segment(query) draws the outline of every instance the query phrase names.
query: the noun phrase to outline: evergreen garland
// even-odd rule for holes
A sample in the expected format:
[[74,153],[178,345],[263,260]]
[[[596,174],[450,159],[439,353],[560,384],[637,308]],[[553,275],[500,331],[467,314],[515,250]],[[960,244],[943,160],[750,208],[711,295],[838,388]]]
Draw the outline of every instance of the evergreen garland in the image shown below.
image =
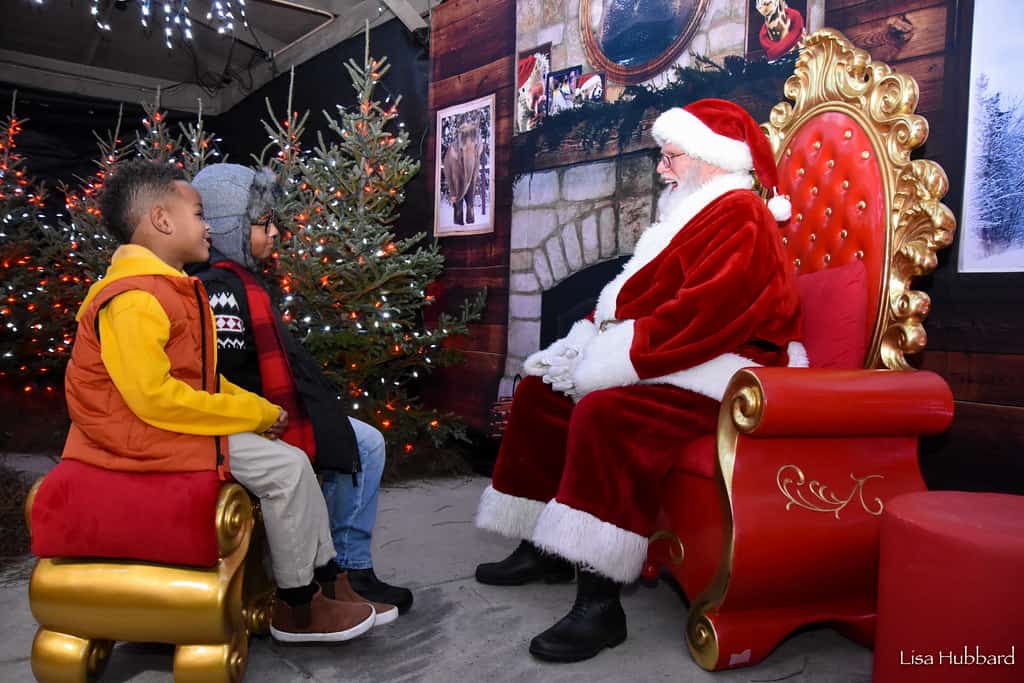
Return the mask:
[[652,109],[659,112],[688,104],[699,99],[712,97],[728,99],[739,88],[775,93],[781,92],[783,83],[792,74],[798,53],[794,51],[776,60],[768,61],[763,58],[751,62],[740,56],[727,56],[721,65],[706,57],[694,55],[697,65],[692,67],[675,66],[670,84],[660,88],[644,85],[628,86],[615,102],[585,102],[579,106],[544,118],[534,130],[522,135],[523,139],[516,152],[521,163],[516,163],[517,175],[529,171],[530,162],[539,152],[555,150],[568,137],[580,140],[585,150],[604,149],[614,130],[618,137],[618,151],[622,152],[627,144],[641,136],[641,123],[646,112]]

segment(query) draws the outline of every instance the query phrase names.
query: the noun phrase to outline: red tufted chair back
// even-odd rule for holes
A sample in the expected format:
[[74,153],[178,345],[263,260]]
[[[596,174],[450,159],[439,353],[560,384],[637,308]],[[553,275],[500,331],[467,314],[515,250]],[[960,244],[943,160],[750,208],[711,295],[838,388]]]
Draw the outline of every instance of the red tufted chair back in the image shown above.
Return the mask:
[[[888,263],[885,189],[877,155],[869,137],[857,121],[845,113],[826,111],[810,117],[792,135],[778,161],[780,192],[789,195],[793,206],[792,218],[781,226],[784,244],[799,277],[861,261],[865,268],[866,293],[857,297],[858,306],[866,298],[866,309],[861,320],[865,321],[858,350],[861,355],[869,345],[875,325]],[[805,305],[805,325],[830,324],[828,320],[808,319]]]
[[[956,220],[940,200],[949,187],[944,171],[932,161],[911,159],[911,153],[928,138],[928,121],[914,113],[920,92],[913,78],[873,59],[834,30],[824,29],[804,37],[793,75],[785,83],[786,100],[773,107],[769,121],[762,126],[772,146],[779,171],[779,192],[789,195],[794,209],[791,219],[780,226],[783,242],[797,273],[805,319],[805,342],[817,342],[819,348],[844,347],[845,359],[834,356],[821,366],[911,369],[904,356],[924,349],[926,337],[922,322],[931,304],[927,294],[910,289],[911,278],[929,273],[936,265],[935,251],[951,243]],[[807,343],[811,364],[815,365],[815,349]],[[845,324],[848,330],[840,335],[834,331]]]

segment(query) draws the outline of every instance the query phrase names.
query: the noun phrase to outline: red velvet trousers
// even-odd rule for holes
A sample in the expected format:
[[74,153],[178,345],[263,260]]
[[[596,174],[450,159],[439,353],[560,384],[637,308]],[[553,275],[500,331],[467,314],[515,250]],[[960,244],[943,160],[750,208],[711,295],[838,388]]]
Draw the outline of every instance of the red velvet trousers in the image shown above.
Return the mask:
[[[484,494],[477,520],[478,526],[511,536],[529,539],[549,551],[623,582],[637,577],[659,512],[659,492],[662,479],[679,462],[685,444],[715,431],[720,402],[670,385],[638,385],[594,391],[576,403],[531,375],[519,384],[494,472],[492,486]],[[712,472],[714,463],[702,463],[700,468]]]

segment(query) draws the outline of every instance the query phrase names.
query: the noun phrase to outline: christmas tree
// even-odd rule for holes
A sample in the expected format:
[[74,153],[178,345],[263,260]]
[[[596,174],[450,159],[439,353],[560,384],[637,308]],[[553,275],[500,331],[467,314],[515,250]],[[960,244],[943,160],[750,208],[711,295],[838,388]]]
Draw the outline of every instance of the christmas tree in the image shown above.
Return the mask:
[[102,277],[118,244],[105,228],[98,204],[105,182],[122,160],[134,155],[159,163],[175,163],[190,177],[219,153],[213,145],[215,138],[204,130],[201,107],[195,124],[181,124],[179,134],[171,133],[165,112],[160,109],[158,92],[155,102],[143,104],[145,116],[132,144],[122,142],[123,115],[120,111],[114,129],[103,136],[93,132],[98,144],[97,171],[87,178],[77,177],[74,186],[62,183],[58,186],[65,199],[66,216],[60,213],[55,227],[40,219],[43,198],[24,189],[31,186],[12,149],[21,124],[12,114],[2,130],[8,153],[4,165],[13,169],[3,177],[24,191],[2,191],[26,206],[19,211],[12,208],[0,214],[18,218],[3,246],[7,297],[3,345],[0,349],[0,372],[19,378],[28,390],[38,388],[52,391],[60,387],[77,325],[74,317],[91,284]]
[[379,427],[391,446],[409,454],[425,442],[437,447],[452,438],[465,438],[465,428],[454,415],[422,407],[416,395],[417,385],[434,368],[457,363],[461,356],[442,344],[449,335],[467,333],[467,324],[481,317],[486,292],[465,303],[456,314],[441,313],[431,329],[423,324],[423,308],[434,301],[427,288],[443,273],[443,258],[436,243],[425,245],[426,232],[407,239],[396,239],[390,228],[404,199],[403,188],[419,170],[419,164],[404,153],[410,141],[402,123],[397,121],[400,98],[378,101],[373,94],[389,68],[385,59],[370,58],[368,30],[362,65],[351,60],[345,65],[356,93],[356,106],[338,109],[336,118],[324,112],[331,139],[319,133],[317,146],[304,154],[300,144],[306,118],[292,111],[290,94],[287,118],[280,120],[267,102],[272,123],[264,123],[271,141],[260,162],[270,153],[270,164],[286,182],[289,208],[281,223],[288,230],[281,247],[276,277],[280,285],[283,318],[323,366],[327,375],[347,398],[352,414]]
[[0,266],[3,272],[3,300],[0,304],[0,378],[17,380],[26,391],[34,390],[40,384],[26,381],[37,369],[43,376],[51,371],[49,360],[53,354],[47,354],[40,342],[47,321],[52,315],[39,291],[47,285],[45,269],[38,265],[36,240],[43,227],[42,211],[45,204],[44,193],[29,176],[25,160],[17,151],[17,140],[26,121],[17,119],[15,91],[8,116],[0,122]]

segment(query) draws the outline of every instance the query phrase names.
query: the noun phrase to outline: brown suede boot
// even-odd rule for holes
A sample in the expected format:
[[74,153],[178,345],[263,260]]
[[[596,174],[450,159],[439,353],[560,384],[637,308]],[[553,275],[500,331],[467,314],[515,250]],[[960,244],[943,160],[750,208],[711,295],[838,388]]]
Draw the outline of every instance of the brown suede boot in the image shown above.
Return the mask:
[[325,596],[330,599],[353,603],[362,603],[371,605],[375,611],[375,626],[385,625],[394,622],[400,614],[397,606],[384,603],[373,602],[361,596],[354,591],[349,581],[347,572],[340,572],[333,582],[320,584]]
[[279,641],[289,643],[320,642],[340,642],[354,638],[370,630],[374,626],[375,616],[373,607],[366,603],[343,602],[331,600],[324,596],[322,590],[317,590],[309,604],[292,606],[278,599],[274,605],[270,629],[272,636]]

